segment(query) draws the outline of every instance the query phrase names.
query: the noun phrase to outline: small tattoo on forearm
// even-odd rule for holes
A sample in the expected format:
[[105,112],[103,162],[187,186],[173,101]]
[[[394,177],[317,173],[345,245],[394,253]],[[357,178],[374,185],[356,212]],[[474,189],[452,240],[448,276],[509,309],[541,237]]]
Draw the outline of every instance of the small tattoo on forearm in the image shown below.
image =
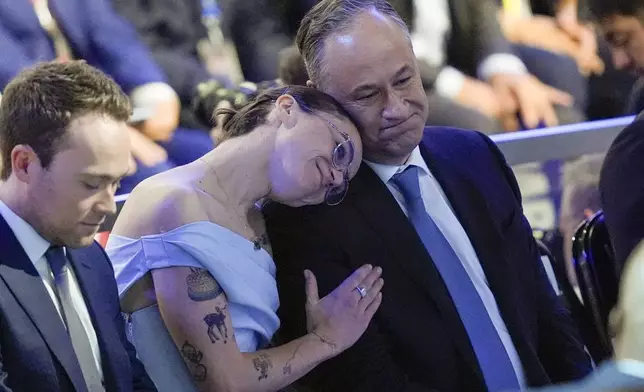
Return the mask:
[[207,368],[201,363],[203,358],[203,353],[194,346],[187,341],[186,341],[181,348],[181,352],[182,356],[187,360],[187,364],[194,379],[198,382],[202,382],[206,380],[207,372]]
[[258,377],[258,381],[268,378],[268,371],[273,367],[272,362],[269,356],[265,354],[260,354],[252,358],[253,365],[256,371],[260,373]]
[[294,351],[292,355],[289,359],[285,364],[283,368],[283,375],[290,375],[292,372],[292,368],[291,363],[294,359],[298,351],[304,342],[305,341],[301,341],[297,346]]
[[219,284],[206,269],[196,268],[190,268],[191,273],[187,276],[186,281],[188,288],[188,295],[191,300],[200,302],[215,299],[223,293],[223,290]]
[[315,332],[312,332],[312,334],[319,338],[321,342],[322,342],[328,345],[333,349],[335,350],[337,347],[337,346],[334,342],[323,336]]
[[215,312],[205,316],[204,321],[208,327],[207,332],[212,344],[217,342],[221,340],[225,345],[228,340],[228,332],[225,320],[226,318],[227,304],[223,309],[219,307],[215,307]]

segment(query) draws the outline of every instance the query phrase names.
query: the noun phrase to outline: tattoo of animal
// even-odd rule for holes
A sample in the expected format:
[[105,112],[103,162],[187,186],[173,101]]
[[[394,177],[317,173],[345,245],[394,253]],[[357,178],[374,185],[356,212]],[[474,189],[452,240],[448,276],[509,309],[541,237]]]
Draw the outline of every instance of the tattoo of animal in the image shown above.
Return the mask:
[[202,382],[206,380],[207,372],[207,368],[201,362],[203,358],[203,353],[197,349],[187,341],[183,345],[181,349],[181,354],[186,360],[194,379],[198,382]]
[[269,356],[265,354],[260,354],[252,358],[252,362],[256,371],[260,373],[258,377],[258,381],[268,378],[268,372],[273,366],[272,362]]
[[225,322],[227,309],[227,305],[223,307],[223,309],[219,307],[215,307],[215,312],[209,314],[205,316],[204,321],[208,327],[207,332],[210,339],[213,344],[221,340],[226,344],[228,339],[228,332],[227,327]]
[[191,300],[199,302],[211,300],[216,298],[222,294],[223,290],[219,284],[206,269],[198,268],[194,268],[190,268],[191,273],[187,276],[186,281],[188,288],[188,295]]

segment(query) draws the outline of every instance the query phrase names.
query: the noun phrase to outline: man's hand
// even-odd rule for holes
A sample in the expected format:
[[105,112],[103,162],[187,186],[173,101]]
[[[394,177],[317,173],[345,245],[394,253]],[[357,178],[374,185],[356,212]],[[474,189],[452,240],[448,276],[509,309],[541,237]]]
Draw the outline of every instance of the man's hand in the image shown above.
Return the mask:
[[152,140],[157,141],[166,141],[170,139],[179,122],[180,104],[178,98],[174,97],[170,99],[162,101],[155,105],[153,115],[140,126],[140,131]]
[[578,44],[577,54],[575,57],[581,72],[587,74],[595,74],[600,75],[604,70],[604,64],[598,55],[598,47],[596,35],[592,29],[587,25],[579,23],[577,12],[577,4],[573,3],[566,5],[559,10],[556,15],[556,22],[558,27],[562,31]]
[[581,72],[586,75],[594,74],[597,75],[601,75],[604,71],[605,65],[598,54],[598,47],[596,35],[590,27],[583,25],[578,25],[574,28],[561,29],[572,37],[577,42],[579,46],[575,60],[576,60]]
[[575,17],[574,21],[569,21],[568,17],[562,16],[563,20],[537,15],[527,19],[521,19],[501,13],[500,20],[506,38],[516,44],[530,46],[568,56],[574,59],[582,75],[601,74],[604,69],[604,64],[598,54],[596,37],[594,33],[589,27],[578,24]]
[[137,129],[130,127],[130,137],[132,156],[140,161],[145,166],[151,167],[167,161],[168,157],[167,152],[160,146],[141,133]]
[[516,115],[519,114],[526,128],[536,128],[542,121],[546,127],[558,125],[558,120],[552,105],[559,105],[570,106],[574,101],[569,94],[541,83],[538,79],[531,75],[519,75],[497,74],[490,79],[490,84],[497,95],[501,108],[501,120],[506,131],[514,131],[519,129],[519,123]]
[[455,100],[462,105],[474,109],[491,118],[498,119],[501,114],[501,107],[497,95],[490,85],[476,79],[470,77],[466,77],[461,90]]

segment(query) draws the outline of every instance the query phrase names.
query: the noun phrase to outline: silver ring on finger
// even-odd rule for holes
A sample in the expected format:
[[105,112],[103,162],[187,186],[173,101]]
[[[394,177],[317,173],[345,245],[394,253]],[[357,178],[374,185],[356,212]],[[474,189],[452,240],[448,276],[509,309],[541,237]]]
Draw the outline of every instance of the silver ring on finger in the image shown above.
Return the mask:
[[354,290],[355,290],[359,293],[361,298],[363,298],[367,296],[367,291],[364,287],[360,286],[356,286]]

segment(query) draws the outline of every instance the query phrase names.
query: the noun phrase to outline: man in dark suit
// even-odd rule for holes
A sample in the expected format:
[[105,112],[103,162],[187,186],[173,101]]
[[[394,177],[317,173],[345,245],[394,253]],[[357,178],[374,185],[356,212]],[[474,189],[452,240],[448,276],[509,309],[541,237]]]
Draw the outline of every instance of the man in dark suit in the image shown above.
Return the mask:
[[385,0],[323,0],[303,18],[297,42],[308,69],[311,83],[340,101],[361,125],[364,162],[349,187],[345,200],[338,206],[317,206],[294,209],[279,205],[266,205],[265,213],[276,264],[281,303],[280,312],[284,337],[290,339],[306,331],[305,314],[301,311],[303,282],[302,271],[307,267],[316,273],[321,291],[330,291],[347,273],[365,261],[382,267],[385,284],[382,306],[364,335],[352,348],[316,368],[304,382],[317,391],[499,391],[576,379],[588,374],[592,367],[567,310],[562,306],[547,279],[530,228],[522,212],[520,192],[513,175],[493,142],[481,133],[450,128],[424,128],[428,106],[405,24]]
[[106,214],[115,213],[114,195],[120,180],[129,170],[130,149],[126,122],[131,112],[129,100],[115,83],[99,71],[81,62],[45,63],[20,74],[6,87],[0,107],[0,155],[3,159],[0,188],[0,391],[77,392],[155,390],[125,336],[125,326],[120,311],[114,272],[105,252],[93,239]]

